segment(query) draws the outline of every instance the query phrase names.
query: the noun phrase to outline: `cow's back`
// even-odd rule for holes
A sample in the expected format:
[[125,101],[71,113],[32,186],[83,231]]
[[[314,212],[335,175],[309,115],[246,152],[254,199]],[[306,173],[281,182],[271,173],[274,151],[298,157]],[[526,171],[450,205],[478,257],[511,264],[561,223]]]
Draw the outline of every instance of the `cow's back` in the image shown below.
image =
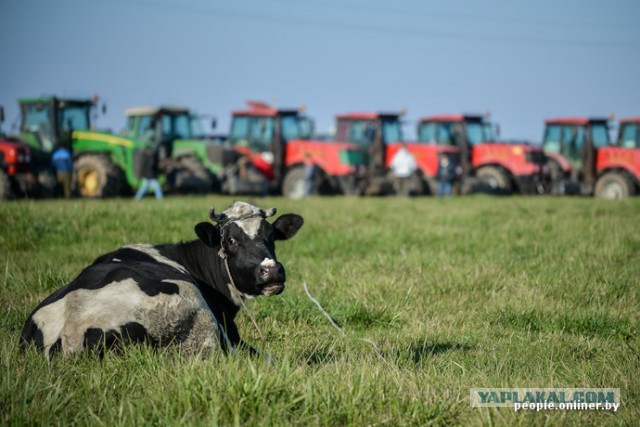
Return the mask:
[[71,282],[45,299],[27,319],[22,332],[21,341],[23,345],[32,343],[48,355],[58,350],[66,354],[78,352],[86,348],[102,349],[119,343],[146,342],[156,345],[176,344],[188,350],[196,350],[218,346],[220,328],[197,286],[196,281],[182,265],[163,256],[152,245],[130,245],[100,257]]

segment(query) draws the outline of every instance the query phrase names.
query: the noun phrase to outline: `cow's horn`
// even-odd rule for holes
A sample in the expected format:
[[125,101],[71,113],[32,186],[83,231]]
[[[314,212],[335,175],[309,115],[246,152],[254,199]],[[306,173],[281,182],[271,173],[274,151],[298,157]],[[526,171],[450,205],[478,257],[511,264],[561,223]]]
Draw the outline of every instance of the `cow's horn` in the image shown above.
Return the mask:
[[223,219],[225,215],[223,214],[216,214],[214,208],[212,207],[209,211],[209,217],[212,221],[219,222]]
[[265,211],[265,218],[267,218],[273,216],[277,213],[277,209],[275,208],[270,208]]

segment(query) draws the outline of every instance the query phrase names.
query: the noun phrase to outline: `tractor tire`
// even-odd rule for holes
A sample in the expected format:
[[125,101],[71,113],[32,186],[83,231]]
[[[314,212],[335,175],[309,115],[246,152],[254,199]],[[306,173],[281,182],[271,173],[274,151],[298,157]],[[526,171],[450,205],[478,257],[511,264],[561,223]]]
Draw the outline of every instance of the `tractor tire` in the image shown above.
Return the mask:
[[344,175],[337,178],[339,193],[346,196],[357,196],[361,194],[361,184],[357,176],[349,174],[351,175]]
[[603,175],[597,180],[594,193],[596,197],[607,199],[623,199],[634,195],[635,189],[633,182],[628,177],[621,173],[615,172],[608,172]]
[[512,187],[509,178],[505,172],[498,167],[490,166],[485,166],[478,169],[476,173],[477,178],[485,185],[487,190],[492,194],[510,194],[512,191]]
[[292,168],[286,173],[282,186],[282,195],[288,198],[295,199],[300,199],[308,195],[312,196],[325,195],[337,194],[340,190],[335,188],[330,179],[323,170],[318,167],[316,168],[315,177],[311,185],[310,194],[306,194],[305,166],[300,165]]
[[13,196],[11,186],[11,181],[8,175],[4,171],[0,170],[0,200],[10,199]]
[[195,193],[202,194],[209,193],[213,190],[214,180],[210,173],[199,160],[193,157],[184,157],[174,160],[171,170],[167,176],[167,184],[169,192],[178,193]]
[[121,174],[117,166],[112,163],[109,159],[101,155],[87,154],[80,157],[74,162],[74,174],[77,180],[77,190],[82,197],[93,198],[105,198],[117,196],[121,194],[122,183]]
[[282,186],[282,196],[292,199],[300,199],[306,196],[306,187],[304,167],[302,166],[298,166],[291,169],[286,173]]
[[393,194],[400,196],[409,197],[420,196],[428,194],[430,190],[427,183],[423,181],[421,174],[415,172],[408,178],[402,180],[393,176],[393,174],[388,174],[387,180],[393,184]]

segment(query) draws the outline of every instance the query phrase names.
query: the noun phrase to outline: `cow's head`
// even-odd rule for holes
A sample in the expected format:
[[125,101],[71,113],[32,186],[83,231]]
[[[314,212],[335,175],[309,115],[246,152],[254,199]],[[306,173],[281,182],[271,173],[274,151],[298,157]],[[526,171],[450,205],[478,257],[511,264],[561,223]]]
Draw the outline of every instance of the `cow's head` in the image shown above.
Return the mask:
[[303,224],[303,218],[295,214],[283,214],[271,224],[265,219],[276,214],[276,208],[264,210],[244,202],[235,202],[218,216],[211,208],[210,217],[217,225],[205,222],[196,225],[195,230],[200,240],[208,246],[219,250],[219,255],[226,260],[235,286],[243,298],[261,295],[276,295],[283,291],[286,278],[284,267],[277,261],[275,251],[275,241],[288,239],[294,236]]

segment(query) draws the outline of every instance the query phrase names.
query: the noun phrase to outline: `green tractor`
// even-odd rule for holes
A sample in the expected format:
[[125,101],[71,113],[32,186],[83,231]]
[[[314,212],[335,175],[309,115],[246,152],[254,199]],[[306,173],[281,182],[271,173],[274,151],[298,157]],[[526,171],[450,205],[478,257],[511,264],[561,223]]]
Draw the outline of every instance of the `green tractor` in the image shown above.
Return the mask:
[[[126,135],[136,140],[143,140],[150,137],[154,140],[156,144],[160,144],[165,157],[164,170],[166,181],[165,185],[171,190],[178,192],[205,193],[213,191],[219,193],[220,187],[218,176],[222,172],[223,146],[205,137],[199,117],[183,107],[160,106],[162,107],[138,107],[125,110],[125,114],[127,118]],[[214,120],[211,127],[215,127]]]
[[[91,113],[97,106],[97,98],[91,99],[62,99],[55,97],[41,97],[18,99],[21,116],[19,140],[29,145],[32,153],[31,162],[31,174],[38,183],[42,193],[50,193],[44,195],[54,195],[55,181],[50,171],[51,155],[59,144],[72,144],[77,156],[84,155],[81,149],[76,148],[78,141],[75,132],[94,133],[96,132],[87,132],[90,128]],[[105,195],[115,195],[120,188],[117,174],[115,170],[107,170],[101,171],[92,163],[101,163],[92,156],[87,158],[77,159],[75,167],[85,171],[89,162],[94,174],[84,172],[83,176],[88,182],[90,190],[81,189],[82,195],[100,196]],[[114,176],[110,179],[103,178],[102,186],[98,181],[99,172],[108,177]],[[86,141],[82,141],[86,147]]]
[[97,97],[90,99],[63,99],[55,97],[36,98],[20,99],[21,119],[20,139],[30,145],[33,153],[33,168],[39,180],[48,175],[51,153],[58,145],[66,143],[71,145],[74,156],[74,171],[77,192],[84,197],[99,198],[130,194],[132,189],[138,186],[142,152],[145,145],[140,139],[143,124],[154,116],[158,117],[155,140],[167,148],[162,179],[168,191],[176,192],[211,191],[216,163],[207,162],[208,169],[202,165],[208,158],[207,153],[208,142],[200,140],[192,140],[194,117],[185,109],[129,109],[126,136],[92,130],[91,119],[97,115]]

